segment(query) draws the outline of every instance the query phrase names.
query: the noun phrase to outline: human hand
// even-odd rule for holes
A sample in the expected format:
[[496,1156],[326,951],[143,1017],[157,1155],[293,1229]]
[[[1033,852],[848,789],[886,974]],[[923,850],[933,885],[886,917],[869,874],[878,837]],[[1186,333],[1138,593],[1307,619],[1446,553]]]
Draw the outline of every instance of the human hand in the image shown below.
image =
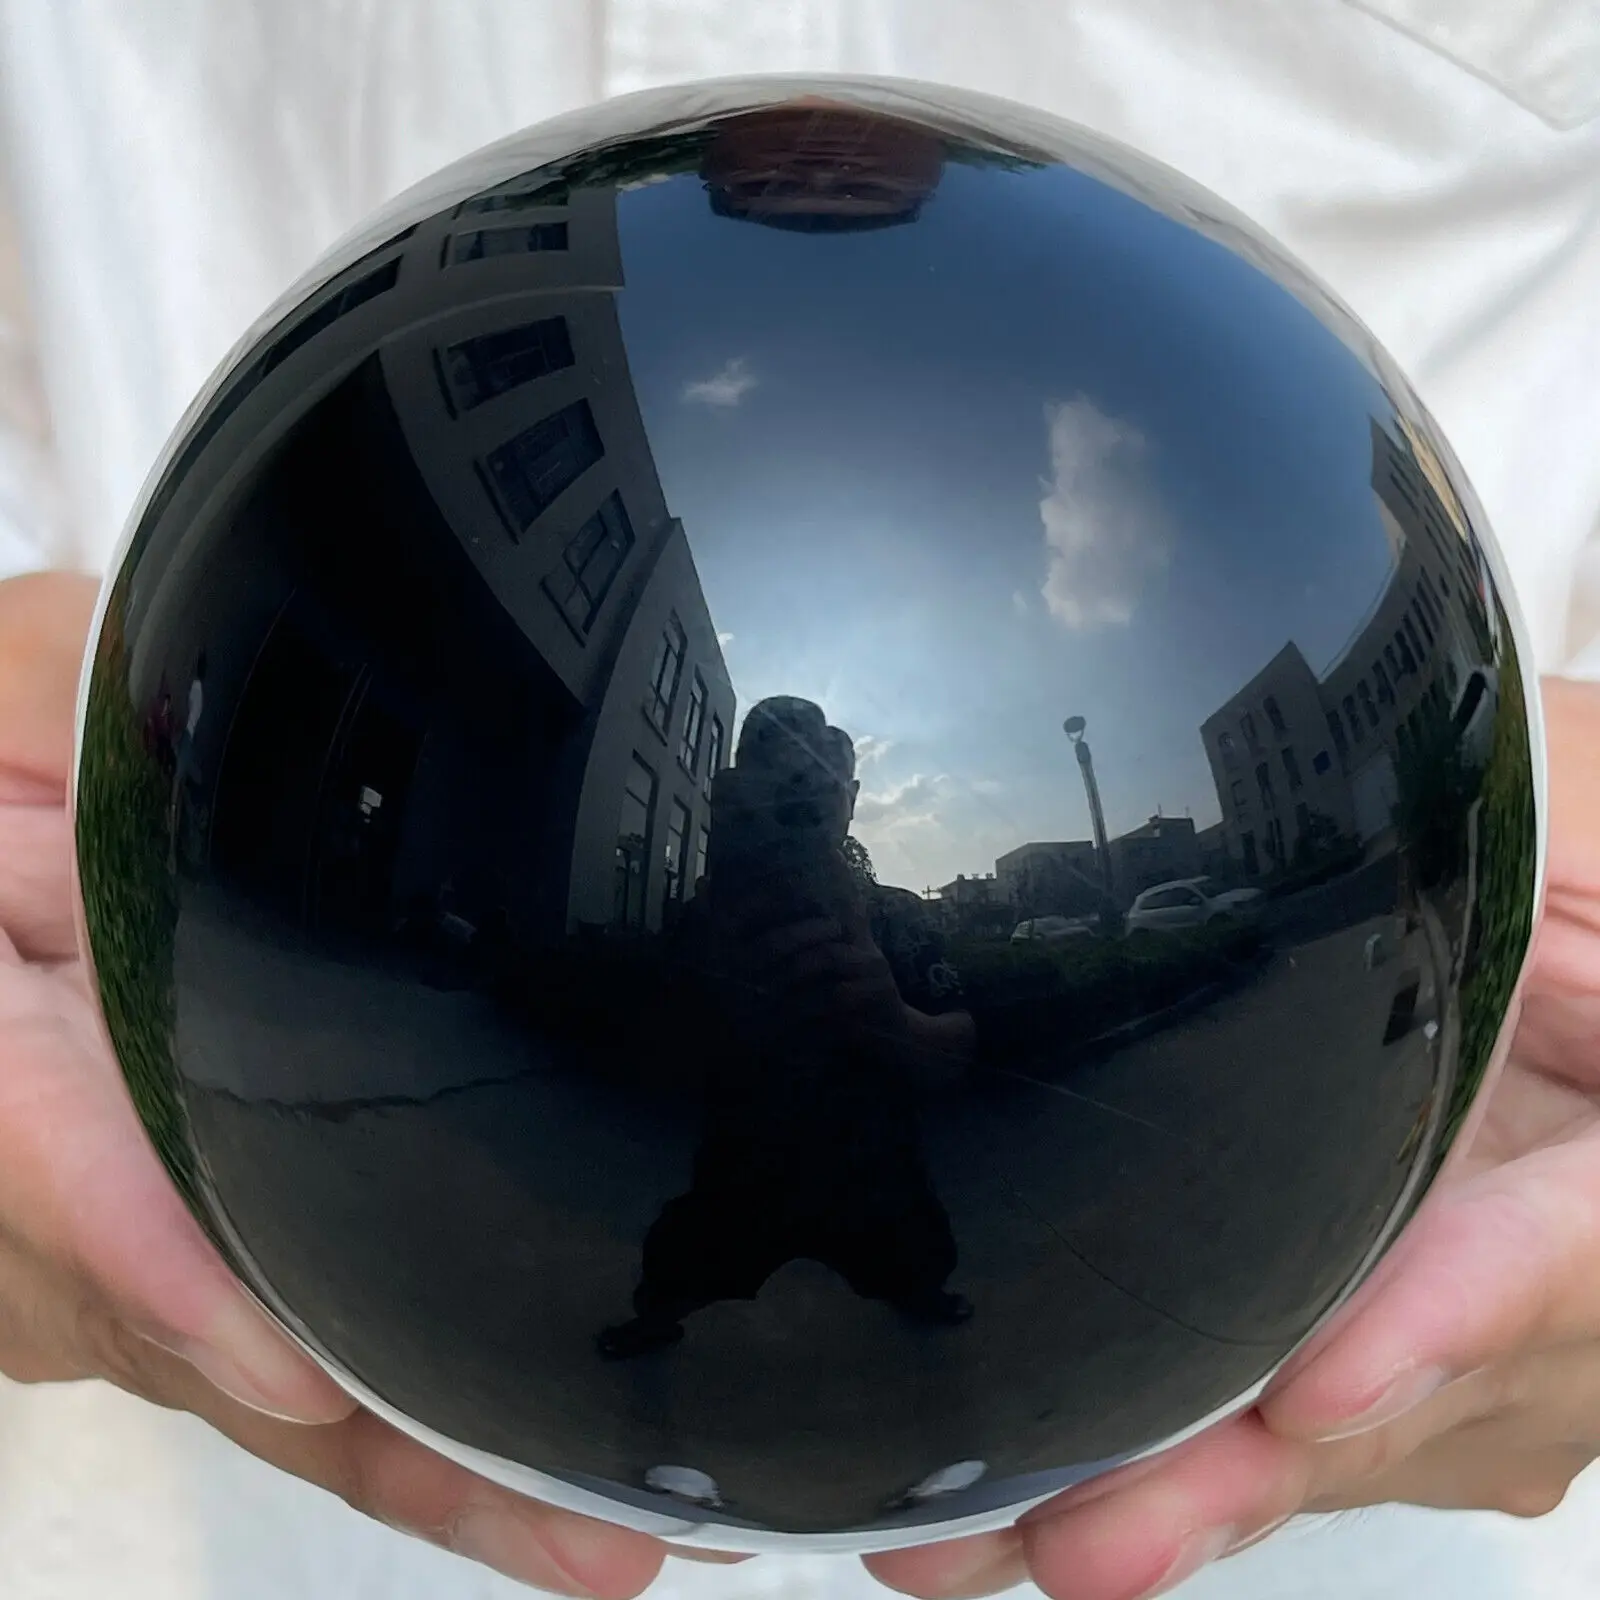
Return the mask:
[[876,942],[858,889],[843,860],[818,864],[801,895],[776,884],[761,885],[739,896],[711,894],[710,902],[720,950],[719,967],[749,1002],[737,1008],[771,1045],[808,1050],[860,1047],[901,1050],[911,1036],[913,1016],[902,998],[891,966]]
[[259,1313],[237,1286],[181,1203],[144,1134],[103,1037],[73,929],[66,791],[76,687],[96,587],[88,580],[54,575],[0,583],[0,1371],[23,1383],[103,1378],[154,1403],[192,1412],[261,1459],[327,1490],[376,1519],[551,1591],[619,1597],[636,1595],[653,1580],[667,1551],[660,1541],[514,1496],[451,1464],[357,1407]]
[[1471,1144],[1352,1306],[1281,1373],[1258,1406],[1163,1455],[1121,1470],[1039,1507],[1012,1530],[873,1558],[867,1564],[886,1584],[916,1595],[950,1597],[994,1593],[1029,1578],[1059,1600],[1122,1600],[1174,1586],[1199,1566],[1255,1541],[1292,1515],[1394,1502],[1535,1516],[1555,1508],[1575,1476],[1600,1454],[1600,827],[1600,688],[1553,681],[1544,686],[1550,757],[1548,893],[1511,1060],[1497,1081]]

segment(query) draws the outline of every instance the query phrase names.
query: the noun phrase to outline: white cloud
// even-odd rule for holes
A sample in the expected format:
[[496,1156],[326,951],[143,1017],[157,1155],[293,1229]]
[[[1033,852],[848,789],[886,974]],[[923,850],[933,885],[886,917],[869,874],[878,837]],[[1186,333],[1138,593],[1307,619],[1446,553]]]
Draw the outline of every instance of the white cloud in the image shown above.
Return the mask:
[[1128,623],[1147,583],[1169,563],[1172,540],[1167,514],[1143,475],[1150,446],[1138,429],[1101,411],[1082,395],[1070,401],[1051,401],[1045,407],[1051,471],[1042,484],[1041,512],[1048,569],[1040,592],[1050,613],[1066,627],[1077,630]]
[[745,357],[731,358],[711,377],[688,383],[683,392],[684,401],[723,409],[737,407],[746,395],[757,383],[756,377],[748,371]]
[[878,793],[864,792],[859,796],[855,810],[855,822],[881,836],[891,830],[933,822],[943,781],[942,776],[924,776],[919,774]]
[[1021,589],[1012,593],[1012,606],[1018,616],[1028,616],[1031,610],[1031,604],[1026,594]]
[[998,780],[983,778],[972,780],[969,786],[973,793],[987,797],[992,796],[1002,792],[1004,786]]
[[893,747],[893,741],[869,734],[864,734],[856,737],[853,741],[859,769],[882,760]]
[[718,632],[716,636],[719,647],[725,649],[735,641],[736,635],[730,631]]

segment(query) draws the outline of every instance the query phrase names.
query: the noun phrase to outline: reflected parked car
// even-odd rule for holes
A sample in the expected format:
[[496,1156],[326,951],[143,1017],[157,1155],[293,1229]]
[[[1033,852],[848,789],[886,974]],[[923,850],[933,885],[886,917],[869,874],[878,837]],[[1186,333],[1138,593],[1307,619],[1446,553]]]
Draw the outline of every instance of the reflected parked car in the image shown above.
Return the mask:
[[1257,909],[1263,898],[1261,890],[1252,888],[1222,889],[1212,879],[1198,878],[1173,881],[1148,888],[1138,895],[1126,917],[1126,930],[1174,931],[1203,926],[1224,918],[1247,916]]
[[1047,915],[1026,919],[1019,923],[1011,935],[1011,942],[1052,942],[1094,935],[1098,927],[1097,919],[1092,916],[1082,917],[1067,917],[1063,915]]

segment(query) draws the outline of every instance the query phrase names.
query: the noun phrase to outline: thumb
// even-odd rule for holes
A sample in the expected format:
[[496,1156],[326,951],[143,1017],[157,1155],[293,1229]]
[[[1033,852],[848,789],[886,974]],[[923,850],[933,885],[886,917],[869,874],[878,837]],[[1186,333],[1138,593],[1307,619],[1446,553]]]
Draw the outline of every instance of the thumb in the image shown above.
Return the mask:
[[1282,1374],[1259,1407],[1271,1431],[1288,1438],[1326,1441],[1368,1431],[1406,1413],[1446,1385],[1514,1355],[1595,1337],[1600,1328],[1600,1276],[1593,1268],[1600,1242],[1600,1139],[1591,1136],[1539,1150],[1437,1195],[1404,1236],[1351,1316]]
[[78,574],[42,573],[0,581],[0,786],[13,798],[36,799],[64,794],[70,769],[77,693],[89,630],[99,591],[98,580]]

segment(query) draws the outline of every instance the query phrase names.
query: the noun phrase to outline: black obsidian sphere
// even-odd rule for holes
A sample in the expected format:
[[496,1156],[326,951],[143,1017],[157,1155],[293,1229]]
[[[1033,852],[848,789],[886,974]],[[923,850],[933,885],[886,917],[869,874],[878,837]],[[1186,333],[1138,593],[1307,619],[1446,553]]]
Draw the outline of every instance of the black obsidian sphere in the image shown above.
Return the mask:
[[420,1437],[507,1483],[624,1521],[738,1549],[794,1538],[871,1548],[982,1526],[1243,1403],[1368,1272],[1435,1177],[1497,1055],[1531,929],[1538,844],[1529,677],[1483,521],[1433,424],[1362,327],[1266,238],[1175,176],[1067,126],[1005,104],[890,83],[756,81],[625,99],[500,145],[424,185],[337,252],[249,338],[192,410],[151,483],[105,597],[83,712],[77,824],[85,925],[107,1023],[134,1099],[175,1181],[246,1286],[358,1396]]

